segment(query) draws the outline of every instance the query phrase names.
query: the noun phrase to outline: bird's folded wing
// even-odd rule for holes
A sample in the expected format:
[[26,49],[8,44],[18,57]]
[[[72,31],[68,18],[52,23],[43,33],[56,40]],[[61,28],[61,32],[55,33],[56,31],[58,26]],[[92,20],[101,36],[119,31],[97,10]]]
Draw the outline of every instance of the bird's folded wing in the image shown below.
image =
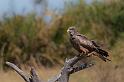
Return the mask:
[[80,34],[81,35],[77,35],[76,37],[79,41],[81,45],[89,47],[94,47],[93,43],[91,42],[93,41],[91,41],[84,36]]
[[91,40],[94,45],[94,46],[99,48],[100,46],[96,41],[92,40]]

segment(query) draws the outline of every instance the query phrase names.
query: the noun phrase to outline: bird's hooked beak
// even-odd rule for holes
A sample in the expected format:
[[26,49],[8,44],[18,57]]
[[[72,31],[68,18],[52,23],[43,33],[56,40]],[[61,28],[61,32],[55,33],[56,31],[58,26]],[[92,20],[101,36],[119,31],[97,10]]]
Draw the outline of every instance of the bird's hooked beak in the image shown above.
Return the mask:
[[71,35],[71,36],[75,34],[76,30],[75,31],[75,27],[70,27],[67,29],[67,33]]
[[67,31],[69,34],[69,29]]

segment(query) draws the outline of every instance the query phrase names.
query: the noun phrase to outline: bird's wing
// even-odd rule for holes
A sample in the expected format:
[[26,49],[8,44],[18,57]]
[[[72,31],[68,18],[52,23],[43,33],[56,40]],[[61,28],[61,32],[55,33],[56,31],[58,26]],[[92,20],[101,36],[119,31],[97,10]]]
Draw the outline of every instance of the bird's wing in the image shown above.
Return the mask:
[[92,40],[91,40],[94,46],[100,48],[100,44],[99,46],[96,41]]
[[91,42],[93,41],[91,41],[83,35],[79,34],[75,37],[79,40],[79,41],[82,46],[91,47],[91,48],[95,48],[95,45]]

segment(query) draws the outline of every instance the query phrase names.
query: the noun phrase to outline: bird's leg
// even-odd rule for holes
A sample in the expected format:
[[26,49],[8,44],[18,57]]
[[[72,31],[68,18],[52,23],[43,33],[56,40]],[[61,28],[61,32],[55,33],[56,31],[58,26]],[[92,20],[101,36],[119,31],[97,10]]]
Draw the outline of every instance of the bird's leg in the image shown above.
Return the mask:
[[95,55],[95,53],[93,52],[91,52],[87,54],[87,57],[89,57],[93,55]]
[[88,55],[88,52],[86,51],[82,51],[81,55],[86,56]]
[[87,56],[88,57],[92,56],[92,53],[88,53]]
[[95,52],[92,52],[93,57],[94,56],[98,56],[99,55]]
[[86,51],[85,50],[84,55],[88,55],[88,51]]

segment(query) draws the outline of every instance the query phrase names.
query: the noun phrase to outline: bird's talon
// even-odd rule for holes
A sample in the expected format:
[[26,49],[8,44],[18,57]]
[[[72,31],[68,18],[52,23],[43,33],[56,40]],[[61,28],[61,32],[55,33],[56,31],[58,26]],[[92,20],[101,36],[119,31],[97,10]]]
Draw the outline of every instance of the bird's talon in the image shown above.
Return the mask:
[[93,55],[90,53],[86,55],[88,56],[86,57],[89,57]]

